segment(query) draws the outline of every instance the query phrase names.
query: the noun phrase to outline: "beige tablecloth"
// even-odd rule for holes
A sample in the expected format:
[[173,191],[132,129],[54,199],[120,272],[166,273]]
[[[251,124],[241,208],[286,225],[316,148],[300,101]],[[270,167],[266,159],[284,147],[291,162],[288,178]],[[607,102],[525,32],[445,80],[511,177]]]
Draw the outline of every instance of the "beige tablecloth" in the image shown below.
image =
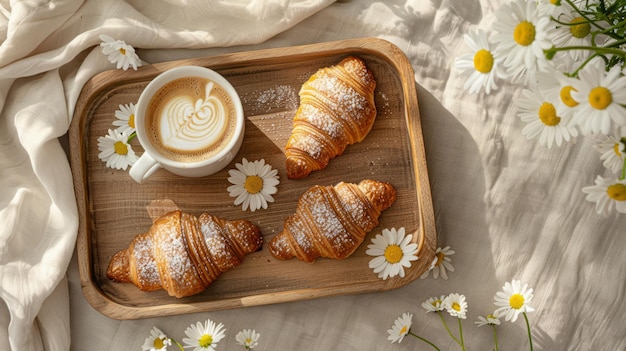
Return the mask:
[[[492,330],[473,326],[477,317],[494,311],[493,297],[506,281],[520,279],[534,288],[533,311],[529,315],[535,350],[626,350],[624,327],[626,316],[624,270],[626,215],[599,216],[581,192],[603,169],[597,153],[586,139],[549,150],[523,137],[513,101],[519,98],[523,86],[504,83],[491,95],[470,94],[462,88],[465,80],[454,67],[455,58],[468,52],[462,37],[471,28],[489,29],[494,11],[503,1],[323,1],[242,0],[238,1],[13,1],[1,0],[0,9],[0,273],[0,350],[139,350],[154,325],[180,341],[187,325],[208,319],[225,324],[227,336],[217,344],[217,350],[244,349],[235,342],[236,332],[247,327],[261,333],[258,350],[406,350],[429,349],[421,341],[407,336],[399,345],[389,343],[387,331],[404,311],[413,313],[413,332],[434,342],[443,350],[459,350],[434,314],[427,314],[420,305],[427,297],[463,293],[469,302],[468,318],[464,322],[464,337],[469,350],[492,350]],[[430,276],[389,292],[351,295],[248,308],[129,321],[112,320],[93,309],[82,296],[74,250],[78,220],[69,165],[61,142],[69,127],[75,102],[84,83],[97,73],[114,67],[100,51],[98,34],[106,34],[134,46],[144,63],[363,37],[378,37],[394,43],[407,55],[414,69],[438,234],[438,246],[450,246],[457,252],[450,257],[455,268],[447,280]],[[501,350],[527,350],[526,324],[520,319],[514,323],[504,321],[498,332]]]

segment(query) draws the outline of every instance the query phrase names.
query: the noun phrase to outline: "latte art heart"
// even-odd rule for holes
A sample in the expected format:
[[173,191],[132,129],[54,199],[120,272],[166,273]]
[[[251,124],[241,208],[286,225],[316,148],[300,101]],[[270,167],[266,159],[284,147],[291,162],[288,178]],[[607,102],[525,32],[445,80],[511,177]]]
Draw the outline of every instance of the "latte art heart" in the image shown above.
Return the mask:
[[234,139],[237,122],[235,106],[225,89],[218,83],[208,79],[197,77],[185,77],[171,81],[158,90],[152,98],[146,112],[149,117],[145,122],[151,145],[162,155],[172,160],[180,162],[197,162],[205,160],[216,155]]
[[161,135],[165,144],[172,148],[184,151],[192,151],[202,149],[219,142],[228,128],[228,119],[226,109],[222,101],[211,94],[213,86],[213,82],[209,82],[206,87],[204,99],[198,99],[194,104],[193,97],[189,96],[177,96],[171,99],[163,108],[161,128]]

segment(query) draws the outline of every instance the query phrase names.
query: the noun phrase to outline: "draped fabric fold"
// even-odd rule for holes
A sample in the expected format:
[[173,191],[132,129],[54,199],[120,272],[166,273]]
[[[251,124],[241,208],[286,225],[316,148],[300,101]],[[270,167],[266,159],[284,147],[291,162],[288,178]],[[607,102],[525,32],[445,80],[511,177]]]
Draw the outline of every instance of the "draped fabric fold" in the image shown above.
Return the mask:
[[[113,0],[0,0],[0,350],[23,351],[66,350],[140,350],[153,325],[180,341],[187,326],[209,319],[224,323],[228,333],[216,349],[243,349],[234,339],[238,331],[247,327],[261,333],[258,349],[297,350],[389,350],[419,349],[428,346],[407,335],[401,345],[387,341],[387,331],[404,312],[413,314],[412,332],[434,342],[442,350],[459,350],[435,313],[425,313],[420,304],[430,297],[454,293],[465,294],[468,304],[467,319],[462,321],[465,344],[469,350],[493,350],[492,329],[475,327],[473,322],[495,310],[493,295],[512,279],[520,279],[534,289],[533,312],[528,314],[535,350],[624,350],[626,346],[622,325],[626,324],[626,286],[623,280],[626,214],[598,215],[581,190],[605,171],[591,138],[579,137],[576,141],[549,149],[522,134],[524,123],[518,116],[518,102],[525,86],[498,79],[498,89],[488,94],[471,94],[464,87],[467,78],[455,65],[455,59],[471,52],[464,42],[464,35],[475,28],[490,31],[499,7],[510,0],[467,1],[431,0]],[[67,151],[66,136],[82,86],[95,74],[115,68],[99,48],[101,33],[133,45],[144,64],[252,50],[284,47],[353,38],[374,37],[391,41],[406,55],[414,70],[417,95],[439,245],[454,250],[447,281],[432,274],[400,288],[378,293],[341,296],[279,304],[124,321],[111,320],[90,306],[82,293],[74,247],[78,222]],[[514,323],[503,320],[497,331],[500,350],[529,350],[523,317]],[[457,320],[447,319],[455,336]],[[386,91],[377,91],[377,100],[386,99]]]
[[38,350],[68,350],[70,345],[69,300],[65,273],[73,251],[78,225],[77,212],[69,163],[59,140],[68,130],[75,102],[82,86],[94,74],[114,67],[98,52],[99,34],[106,34],[138,48],[200,48],[249,44],[261,42],[285,30],[330,4],[330,0],[310,1],[188,1],[185,6],[169,1],[153,1],[91,0],[87,1],[54,0],[50,1],[14,1],[2,3],[0,58],[0,240],[0,297],[6,306],[2,313],[0,330],[6,330],[9,337],[0,342],[2,349],[25,351]]

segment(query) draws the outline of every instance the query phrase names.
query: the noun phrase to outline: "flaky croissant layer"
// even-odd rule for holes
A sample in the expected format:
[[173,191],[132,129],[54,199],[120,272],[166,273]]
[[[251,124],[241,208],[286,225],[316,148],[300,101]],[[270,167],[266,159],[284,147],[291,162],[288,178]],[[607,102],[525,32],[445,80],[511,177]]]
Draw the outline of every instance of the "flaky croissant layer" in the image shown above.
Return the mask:
[[313,171],[325,168],[331,159],[342,154],[347,146],[362,141],[372,128],[377,113],[374,98],[376,82],[372,74],[361,59],[351,56],[333,66],[320,69],[309,78],[302,86],[299,93],[300,103],[293,120],[293,130],[285,148],[287,174],[289,178],[303,178]]
[[281,259],[287,259],[295,257],[306,262],[312,262],[321,257],[340,259],[350,256],[363,241],[367,233],[380,224],[378,218],[383,211],[391,206],[396,201],[396,190],[391,184],[372,180],[364,180],[357,184],[342,182],[334,186],[315,186],[309,189],[300,197],[296,213],[285,220],[283,230],[269,241],[269,250],[274,257]]
[[205,213],[198,217],[179,211],[173,211],[156,219],[148,231],[135,237],[127,249],[120,250],[112,257],[107,270],[107,277],[115,281],[132,283],[145,292],[164,288],[171,296],[182,297],[196,294],[204,290],[223,273],[239,265],[247,254],[257,251],[261,248],[263,240],[258,227],[247,220],[227,221]]

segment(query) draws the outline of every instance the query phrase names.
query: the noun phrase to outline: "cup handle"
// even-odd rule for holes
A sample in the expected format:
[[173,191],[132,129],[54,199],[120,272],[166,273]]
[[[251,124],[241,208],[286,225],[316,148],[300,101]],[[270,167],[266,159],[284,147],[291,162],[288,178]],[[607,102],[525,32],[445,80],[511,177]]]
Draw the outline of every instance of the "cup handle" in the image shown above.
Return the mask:
[[141,183],[145,180],[157,170],[161,167],[149,154],[145,153],[130,167],[129,173],[130,175],[136,182]]

